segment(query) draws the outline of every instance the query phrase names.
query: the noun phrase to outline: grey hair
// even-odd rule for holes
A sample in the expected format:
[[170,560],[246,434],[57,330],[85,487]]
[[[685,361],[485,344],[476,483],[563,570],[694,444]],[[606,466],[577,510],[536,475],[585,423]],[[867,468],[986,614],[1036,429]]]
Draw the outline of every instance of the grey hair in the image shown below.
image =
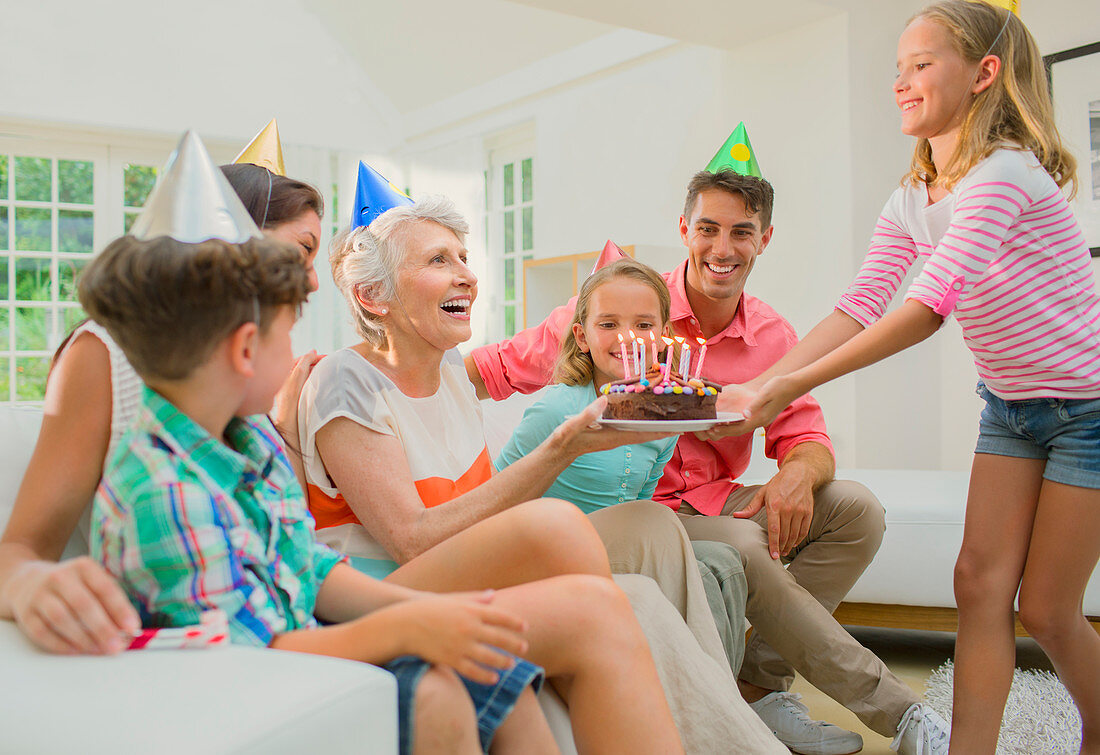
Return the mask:
[[356,291],[363,287],[369,290],[371,299],[383,302],[397,302],[396,273],[406,255],[405,241],[411,224],[426,221],[434,222],[450,230],[463,242],[470,227],[451,200],[441,195],[429,195],[410,205],[392,208],[375,219],[369,226],[343,230],[332,241],[329,258],[334,281],[346,299],[354,319],[357,333],[375,347],[386,346],[386,337],[381,318],[365,309],[356,296]]

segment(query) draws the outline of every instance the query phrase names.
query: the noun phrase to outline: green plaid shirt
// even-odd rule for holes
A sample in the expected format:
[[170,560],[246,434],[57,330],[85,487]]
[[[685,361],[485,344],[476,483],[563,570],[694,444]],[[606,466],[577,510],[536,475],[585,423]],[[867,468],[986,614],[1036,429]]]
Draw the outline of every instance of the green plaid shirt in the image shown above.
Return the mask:
[[279,633],[316,625],[313,612],[319,586],[343,556],[315,541],[313,520],[307,510],[301,489],[282,448],[281,439],[265,416],[232,419],[222,443],[154,391],[145,386],[139,415],[109,462],[94,501],[91,552],[120,581],[147,627],[179,626],[198,623],[202,611],[217,608],[228,614],[232,642],[266,646]]

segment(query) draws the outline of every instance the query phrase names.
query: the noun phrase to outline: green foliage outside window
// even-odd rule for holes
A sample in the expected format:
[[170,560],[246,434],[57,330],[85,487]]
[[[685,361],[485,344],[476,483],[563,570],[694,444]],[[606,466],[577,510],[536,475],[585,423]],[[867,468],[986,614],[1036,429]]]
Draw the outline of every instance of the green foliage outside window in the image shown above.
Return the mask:
[[155,185],[158,171],[157,167],[131,164],[124,166],[124,206],[134,208],[141,208]]

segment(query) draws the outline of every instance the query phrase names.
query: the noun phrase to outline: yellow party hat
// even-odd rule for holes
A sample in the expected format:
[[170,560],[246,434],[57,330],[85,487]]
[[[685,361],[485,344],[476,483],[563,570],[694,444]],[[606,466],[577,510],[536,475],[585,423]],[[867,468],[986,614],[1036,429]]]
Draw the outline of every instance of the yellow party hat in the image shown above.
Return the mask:
[[286,177],[286,174],[277,123],[274,117],[251,141],[234,160],[234,164],[251,164],[266,168],[277,175]]
[[1005,8],[1014,14],[1019,18],[1020,12],[1020,0],[984,0],[988,3],[997,7]]

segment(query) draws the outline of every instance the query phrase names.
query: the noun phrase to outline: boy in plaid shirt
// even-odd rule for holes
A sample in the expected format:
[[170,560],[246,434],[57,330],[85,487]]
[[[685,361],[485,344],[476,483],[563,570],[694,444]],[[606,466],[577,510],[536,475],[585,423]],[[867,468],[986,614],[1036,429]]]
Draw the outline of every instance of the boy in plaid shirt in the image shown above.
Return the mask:
[[[88,313],[108,330],[146,383],[139,417],[108,464],[94,504],[92,552],[121,583],[147,626],[170,627],[197,623],[203,610],[220,609],[227,614],[232,642],[338,656],[387,666],[398,679],[401,752],[465,752],[487,749],[495,731],[511,728],[536,749],[554,747],[532,691],[542,680],[541,669],[511,655],[526,651],[523,620],[491,605],[492,594],[436,596],[371,579],[348,566],[339,554],[317,543],[303,495],[275,430],[264,415],[292,365],[290,330],[309,289],[299,252],[271,241],[181,243],[166,235],[143,241],[130,236],[115,241],[88,265],[79,285],[80,302]],[[334,625],[320,628],[315,615]]]

